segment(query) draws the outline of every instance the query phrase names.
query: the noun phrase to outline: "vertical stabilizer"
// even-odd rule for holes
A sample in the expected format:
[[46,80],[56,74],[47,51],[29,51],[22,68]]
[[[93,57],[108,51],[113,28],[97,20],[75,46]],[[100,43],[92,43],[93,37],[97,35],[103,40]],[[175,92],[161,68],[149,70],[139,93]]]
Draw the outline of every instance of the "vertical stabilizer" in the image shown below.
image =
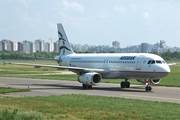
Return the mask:
[[62,24],[60,23],[57,24],[58,30],[59,44],[60,55],[74,54],[72,53],[74,53],[71,47],[67,37],[63,28]]

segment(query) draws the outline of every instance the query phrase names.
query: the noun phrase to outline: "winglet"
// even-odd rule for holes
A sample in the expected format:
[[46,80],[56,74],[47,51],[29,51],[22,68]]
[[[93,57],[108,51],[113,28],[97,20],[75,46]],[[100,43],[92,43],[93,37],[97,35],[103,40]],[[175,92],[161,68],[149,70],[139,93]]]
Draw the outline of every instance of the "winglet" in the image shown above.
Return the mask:
[[3,66],[5,66],[5,64],[11,64],[11,62],[7,62],[3,61]]
[[4,67],[6,63],[4,62],[6,61],[3,61],[3,65]]
[[168,64],[169,66],[172,65],[173,66],[177,64],[178,63],[174,63],[172,60],[172,63]]

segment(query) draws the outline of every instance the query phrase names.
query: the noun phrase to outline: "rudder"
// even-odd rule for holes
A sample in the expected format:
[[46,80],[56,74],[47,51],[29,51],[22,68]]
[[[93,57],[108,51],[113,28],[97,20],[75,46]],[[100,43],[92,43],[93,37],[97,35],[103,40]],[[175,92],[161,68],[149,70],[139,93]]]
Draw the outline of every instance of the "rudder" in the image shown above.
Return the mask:
[[58,30],[59,44],[60,55],[74,54],[72,53],[74,53],[71,47],[67,37],[63,28],[62,24],[60,23],[58,23],[57,26]]

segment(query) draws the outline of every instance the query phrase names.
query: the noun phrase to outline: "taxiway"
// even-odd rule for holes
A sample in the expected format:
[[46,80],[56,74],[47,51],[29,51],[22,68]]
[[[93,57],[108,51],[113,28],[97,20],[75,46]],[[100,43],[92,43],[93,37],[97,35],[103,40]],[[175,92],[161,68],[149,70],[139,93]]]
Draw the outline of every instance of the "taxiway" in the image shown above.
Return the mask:
[[132,85],[132,83],[130,88],[120,88],[120,84],[108,83],[102,83],[98,86],[93,86],[93,88],[91,89],[83,89],[81,84],[77,81],[54,80],[37,79],[23,78],[21,78],[1,77],[0,78],[0,87],[11,87],[16,88],[31,89],[31,92],[27,92],[9,93],[5,95],[0,95],[1,96],[24,97],[22,96],[48,96],[52,95],[73,94],[80,94],[95,95],[108,96],[135,99],[149,100],[156,101],[160,101],[171,102],[180,103],[180,88],[178,87],[170,87],[156,86],[152,86],[152,89],[153,88],[151,92],[146,92],[144,88],[146,86],[144,85]]

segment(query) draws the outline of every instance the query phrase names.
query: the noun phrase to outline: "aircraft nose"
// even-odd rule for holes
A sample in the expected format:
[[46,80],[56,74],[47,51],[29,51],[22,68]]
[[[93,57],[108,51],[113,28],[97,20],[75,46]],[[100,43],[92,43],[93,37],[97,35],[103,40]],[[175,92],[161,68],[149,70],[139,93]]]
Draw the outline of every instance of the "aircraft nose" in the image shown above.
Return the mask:
[[170,73],[170,69],[168,65],[167,65],[164,69],[165,72]]
[[163,73],[163,75],[164,77],[168,75],[170,73],[170,69],[168,65],[161,68],[161,69]]

